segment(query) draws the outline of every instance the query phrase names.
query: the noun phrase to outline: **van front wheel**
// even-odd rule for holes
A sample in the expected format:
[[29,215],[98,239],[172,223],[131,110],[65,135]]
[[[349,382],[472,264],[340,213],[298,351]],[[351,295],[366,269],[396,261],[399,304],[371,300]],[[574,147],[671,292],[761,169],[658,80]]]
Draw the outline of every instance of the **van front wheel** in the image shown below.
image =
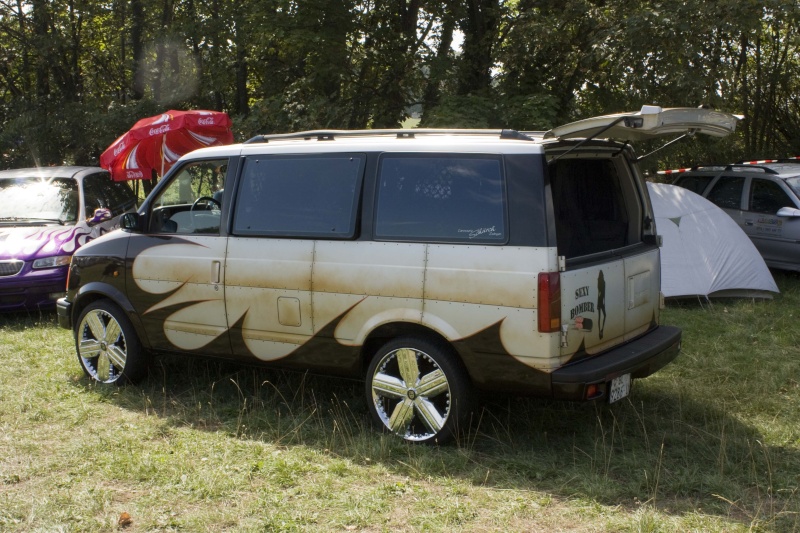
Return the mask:
[[452,349],[445,343],[410,337],[402,337],[389,342],[378,351],[369,365],[366,382],[366,393],[370,410],[376,423],[384,430],[392,433],[408,441],[427,443],[440,443],[452,438],[462,424],[469,411],[469,380]]
[[75,329],[75,338],[79,361],[85,374],[98,383],[120,385],[139,381],[146,375],[148,362],[146,353],[142,348],[132,324],[123,311],[116,305],[107,300],[99,300],[88,305],[81,313]]

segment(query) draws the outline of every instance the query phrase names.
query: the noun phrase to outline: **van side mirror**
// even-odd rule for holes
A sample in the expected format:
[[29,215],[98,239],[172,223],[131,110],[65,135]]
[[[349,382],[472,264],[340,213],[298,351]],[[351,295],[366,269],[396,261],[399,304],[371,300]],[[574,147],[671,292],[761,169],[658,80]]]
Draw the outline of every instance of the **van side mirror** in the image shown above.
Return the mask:
[[129,212],[122,215],[120,221],[120,228],[125,230],[134,231],[138,232],[141,231],[141,225],[139,213]]
[[777,216],[786,217],[800,217],[800,209],[789,207],[783,207],[778,210]]

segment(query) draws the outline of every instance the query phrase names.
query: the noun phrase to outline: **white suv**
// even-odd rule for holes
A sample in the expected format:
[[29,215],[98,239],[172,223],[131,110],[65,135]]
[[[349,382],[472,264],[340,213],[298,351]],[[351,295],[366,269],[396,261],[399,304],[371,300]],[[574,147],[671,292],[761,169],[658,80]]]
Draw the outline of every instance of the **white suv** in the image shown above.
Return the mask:
[[270,365],[365,379],[365,396],[377,425],[409,441],[439,442],[452,435],[470,409],[472,387],[563,399],[616,401],[628,395],[632,379],[650,375],[678,355],[681,334],[678,328],[658,325],[660,294],[659,249],[652,209],[629,144],[593,138],[600,135],[631,139],[696,130],[718,136],[734,131],[735,117],[710,110],[644,108],[641,112],[590,119],[548,132],[411,130],[310,132],[256,137],[243,144],[198,150],[184,157],[154,190],[137,213],[123,219],[123,230],[85,246],[73,258],[67,297],[59,301],[60,324],[74,330],[80,365],[93,380],[118,384],[145,376],[150,353],[175,352],[243,359]]

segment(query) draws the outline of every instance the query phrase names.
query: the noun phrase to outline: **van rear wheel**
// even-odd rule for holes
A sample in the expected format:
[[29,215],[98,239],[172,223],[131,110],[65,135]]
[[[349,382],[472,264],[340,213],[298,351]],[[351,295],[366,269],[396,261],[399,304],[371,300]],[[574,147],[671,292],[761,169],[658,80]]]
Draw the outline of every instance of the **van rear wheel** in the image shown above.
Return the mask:
[[470,385],[467,375],[452,349],[446,343],[413,337],[402,337],[385,344],[374,356],[367,371],[366,392],[369,408],[374,420],[379,427],[408,441],[426,443],[442,443],[452,438],[462,425],[469,411]]
[[88,305],[80,314],[75,331],[76,346],[79,362],[85,374],[98,383],[120,385],[136,382],[143,378],[147,371],[147,355],[142,348],[133,326],[124,311],[109,300],[99,300]]

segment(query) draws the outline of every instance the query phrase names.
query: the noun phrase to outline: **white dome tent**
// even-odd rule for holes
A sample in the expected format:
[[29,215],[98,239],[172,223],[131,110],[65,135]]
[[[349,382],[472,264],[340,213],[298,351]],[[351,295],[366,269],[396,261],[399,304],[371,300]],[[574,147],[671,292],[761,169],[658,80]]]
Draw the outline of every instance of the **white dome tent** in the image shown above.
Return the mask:
[[780,292],[769,270],[756,248],[737,224],[721,209],[701,196],[681,187],[666,184],[648,183],[659,235],[663,238],[661,253],[661,267],[662,291],[665,297],[749,297],[772,298],[772,293]]

